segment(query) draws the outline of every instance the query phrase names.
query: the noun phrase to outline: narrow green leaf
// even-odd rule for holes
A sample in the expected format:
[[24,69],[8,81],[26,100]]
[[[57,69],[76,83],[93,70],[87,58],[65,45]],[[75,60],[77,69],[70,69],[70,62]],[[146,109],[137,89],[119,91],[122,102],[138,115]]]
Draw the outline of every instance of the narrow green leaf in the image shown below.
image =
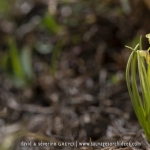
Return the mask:
[[145,97],[146,104],[147,110],[146,108],[147,112],[148,113],[150,109],[149,105],[150,101],[150,99],[149,101],[150,95],[150,89],[148,81],[146,69],[144,64],[144,60],[139,54],[138,52],[138,61],[139,59],[138,64],[139,72],[141,84],[143,91],[142,89],[142,93],[145,95],[144,99]]
[[139,46],[139,44],[137,44],[134,49],[135,50],[137,50]]
[[147,76],[149,85],[150,87],[150,64],[148,64],[147,69]]
[[143,119],[145,118],[145,111],[144,111],[142,103],[138,90],[136,78],[136,58],[137,54],[135,53],[134,53],[132,62],[131,66],[132,64],[131,69],[131,78],[132,76],[131,80],[131,84],[133,95],[133,100],[132,100],[134,104],[133,105],[134,108],[140,123],[143,128],[146,128],[146,125]]
[[133,48],[126,45],[125,46],[125,47],[133,51],[135,50]]
[[15,42],[14,39],[10,39],[9,47],[10,51],[9,50],[10,54],[10,58],[12,66],[13,71],[16,76],[22,78],[24,78],[24,74],[21,66],[19,56],[17,47]]
[[[130,56],[127,64],[126,71],[126,77],[127,85],[131,99],[132,104],[136,114],[140,123],[143,128],[145,128],[145,125],[143,124],[144,118],[145,114],[144,116],[144,112],[142,108],[143,107],[139,108],[139,106],[141,103],[138,104],[137,102],[137,98],[139,102],[139,97],[137,93],[137,88],[134,88],[133,85],[131,90],[130,81],[131,81],[131,86],[133,81],[132,79],[136,77],[133,76],[133,71],[136,71],[132,69],[131,74],[132,72],[131,76],[131,80],[130,78],[131,61],[133,61],[133,57],[135,61],[136,61],[135,57],[136,53],[137,52],[133,51]],[[132,64],[132,68],[136,69],[135,68],[135,64],[136,63]],[[134,85],[135,87],[137,86],[135,85]]]
[[142,36],[140,36],[140,43],[139,41],[140,45],[139,43],[140,50],[144,49],[142,47]]
[[53,16],[49,14],[48,14],[43,18],[42,23],[42,24],[52,32],[52,33],[57,34],[59,31],[60,33],[61,28],[59,24],[58,24]]
[[21,65],[24,73],[27,79],[30,80],[33,78],[33,74],[32,61],[32,52],[30,48],[26,46],[26,47],[23,48],[21,52],[20,59],[21,57]]

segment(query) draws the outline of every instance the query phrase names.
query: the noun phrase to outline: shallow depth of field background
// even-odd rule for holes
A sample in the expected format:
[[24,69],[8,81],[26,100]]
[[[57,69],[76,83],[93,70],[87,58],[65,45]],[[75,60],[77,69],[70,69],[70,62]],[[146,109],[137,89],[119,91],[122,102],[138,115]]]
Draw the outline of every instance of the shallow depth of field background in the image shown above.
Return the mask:
[[[141,128],[134,113],[126,86],[125,75],[125,70],[130,50],[126,49],[125,45],[134,46],[138,43],[140,35],[143,35],[143,45],[144,49],[148,49],[148,42],[144,35],[150,32],[150,11],[149,2],[145,0],[44,0],[1,0],[0,3],[0,144],[0,149],[5,150],[19,150],[24,148],[19,146],[21,141],[76,141],[74,140],[83,141],[106,141],[122,139],[134,139]],[[57,149],[57,147],[51,147],[51,149]],[[126,135],[128,132],[133,134]],[[42,149],[50,149],[46,147]],[[37,147],[37,150],[42,148]]]

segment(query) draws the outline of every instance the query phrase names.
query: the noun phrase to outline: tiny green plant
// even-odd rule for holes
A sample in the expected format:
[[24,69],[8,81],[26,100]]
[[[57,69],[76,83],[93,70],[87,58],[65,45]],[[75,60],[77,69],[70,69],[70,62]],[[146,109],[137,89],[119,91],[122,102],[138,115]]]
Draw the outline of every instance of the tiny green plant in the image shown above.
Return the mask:
[[[144,131],[144,133],[148,141],[150,142],[150,53],[149,55],[150,46],[147,50],[143,50],[142,47],[142,37],[141,35],[139,43],[134,48],[127,46],[125,46],[131,50],[132,50],[127,63],[126,72],[126,78],[127,86],[131,100],[134,110],[139,122],[142,127]],[[150,43],[150,34],[147,34],[146,37]]]

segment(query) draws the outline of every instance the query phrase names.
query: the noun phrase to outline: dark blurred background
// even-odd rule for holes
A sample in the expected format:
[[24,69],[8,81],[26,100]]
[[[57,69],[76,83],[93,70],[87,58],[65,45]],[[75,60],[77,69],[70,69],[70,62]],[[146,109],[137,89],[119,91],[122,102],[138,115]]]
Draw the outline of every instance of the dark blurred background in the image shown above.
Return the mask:
[[[19,145],[21,141],[67,141],[89,141],[90,137],[94,141],[102,140],[106,141],[119,139],[124,137],[126,133],[134,133],[129,137],[135,136],[140,127],[134,114],[126,86],[125,75],[126,64],[131,50],[126,49],[125,44],[134,48],[139,41],[140,35],[143,35],[143,45],[144,49],[148,49],[148,42],[144,37],[150,30],[150,0],[47,0],[1,0],[0,3],[0,97],[0,138],[1,144],[0,149],[5,150],[19,150],[24,148]],[[57,147],[51,147],[51,149],[57,149]]]

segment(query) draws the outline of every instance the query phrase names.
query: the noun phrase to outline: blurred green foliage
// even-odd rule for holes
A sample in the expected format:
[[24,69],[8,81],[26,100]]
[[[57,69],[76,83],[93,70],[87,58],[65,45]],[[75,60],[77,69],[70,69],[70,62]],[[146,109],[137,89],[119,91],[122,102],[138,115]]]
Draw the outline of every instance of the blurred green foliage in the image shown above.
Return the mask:
[[57,45],[56,45],[52,55],[51,62],[51,69],[52,73],[55,73],[57,69],[59,59],[62,49],[63,45],[64,47],[65,39],[62,39],[58,41]]
[[[57,70],[59,63],[59,58],[66,44],[69,48],[77,45],[83,45],[83,43],[90,42],[92,36],[95,36],[98,28],[98,17],[109,18],[113,15],[119,17],[124,14],[128,14],[130,10],[129,0],[119,2],[107,0],[92,0],[70,0],[72,1],[67,0],[57,1],[53,0],[49,1],[38,1],[27,0],[29,1],[21,0],[8,0],[0,2],[0,18],[1,24],[4,28],[0,28],[1,32],[5,35],[3,39],[4,43],[1,48],[3,52],[1,53],[2,65],[3,70],[13,81],[17,86],[23,86],[33,82],[36,76],[35,73],[34,63],[33,61],[35,57],[39,57],[42,58],[43,63],[47,62],[49,67],[50,73],[54,74]],[[49,57],[49,62],[44,58],[47,56]],[[7,42],[8,37],[13,37]],[[97,47],[93,41],[93,47]],[[102,38],[101,36],[96,39]],[[111,8],[115,8],[112,10]]]
[[45,16],[42,20],[42,22],[41,22],[43,26],[49,30],[51,32],[55,34],[57,34],[61,32],[61,26],[57,24],[59,23],[56,22],[56,19],[54,18],[55,17],[50,14],[48,14],[46,15]]
[[0,3],[0,14],[4,14],[2,15],[7,14],[10,12],[8,11],[10,6],[9,4],[9,0],[1,0]]
[[7,52],[3,55],[2,64],[4,70],[11,79],[12,79],[16,86],[23,86],[29,83],[33,80],[33,76],[32,59],[32,53],[30,48],[26,46],[19,51],[17,47],[16,40],[15,42],[14,38],[10,38],[9,43],[9,48]]
[[[62,49],[62,45],[60,41],[56,42],[56,47],[53,43],[49,42],[51,41],[45,42],[45,40],[38,40],[38,39],[30,44],[26,43],[20,48],[19,49],[16,42],[19,39],[15,40],[17,38],[15,34],[12,36],[11,34],[7,44],[8,42],[8,48],[2,53],[1,58],[1,69],[3,69],[10,79],[12,79],[13,83],[18,87],[22,87],[33,83],[34,79],[34,73],[33,62],[34,49],[41,55],[45,55],[51,53],[52,53],[52,57],[50,67],[53,73],[54,73],[54,69],[56,71],[58,63],[58,58],[60,55]],[[62,31],[62,26],[58,24],[54,16],[49,13],[46,11],[44,15],[40,20],[37,27],[35,25],[34,29],[32,26],[32,22],[29,21],[28,26],[27,24],[24,28],[24,24],[22,25],[17,26],[17,30],[22,28],[23,29],[18,31],[23,33],[25,33],[23,32],[30,29],[26,29],[31,27],[30,31],[35,30],[45,32],[49,31],[48,36],[55,35],[53,36],[60,34]],[[11,18],[12,22],[15,22],[16,18],[17,17],[15,13],[13,15],[10,11],[9,12],[10,8],[13,10],[16,7],[18,10],[17,6],[20,3],[17,1],[13,1],[11,2],[12,6],[10,7],[9,1],[1,1],[0,4],[0,13],[2,18],[5,14]],[[29,4],[25,2],[21,5],[23,6],[23,4]]]

